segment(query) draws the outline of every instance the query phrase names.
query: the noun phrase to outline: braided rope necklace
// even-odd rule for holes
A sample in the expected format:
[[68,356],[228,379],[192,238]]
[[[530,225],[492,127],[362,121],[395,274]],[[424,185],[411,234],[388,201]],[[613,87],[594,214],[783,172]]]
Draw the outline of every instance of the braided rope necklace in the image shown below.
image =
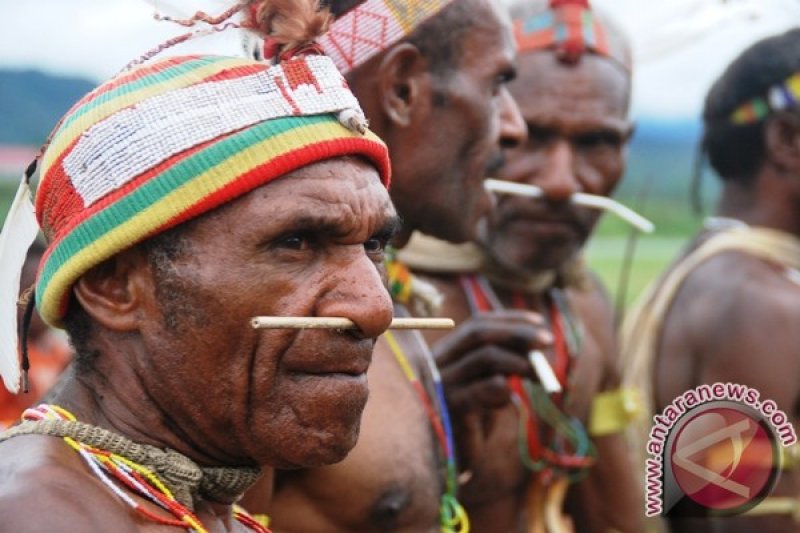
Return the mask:
[[[62,440],[82,457],[94,474],[121,500],[139,514],[148,520],[161,525],[182,528],[194,533],[208,533],[206,529],[196,515],[185,505],[178,501],[170,490],[152,470],[120,455],[87,444],[65,435]],[[60,420],[77,422],[76,417],[68,411],[56,405],[42,404],[24,411],[22,418],[26,421]],[[251,530],[260,533],[267,533],[271,531],[260,524],[238,505],[233,507],[233,517]],[[119,486],[121,485],[132,492],[150,501],[173,516],[172,519],[159,516],[137,502]]]

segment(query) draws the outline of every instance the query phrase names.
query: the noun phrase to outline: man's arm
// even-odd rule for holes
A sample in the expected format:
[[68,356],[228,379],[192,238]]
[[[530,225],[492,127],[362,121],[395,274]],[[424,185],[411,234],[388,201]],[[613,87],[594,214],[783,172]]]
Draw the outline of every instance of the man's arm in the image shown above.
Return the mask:
[[[731,253],[713,259],[696,270],[685,283],[676,297],[664,328],[655,375],[658,404],[661,408],[686,390],[702,384],[733,383],[745,385],[759,391],[759,401],[772,400],[786,413],[792,425],[796,427],[798,400],[800,396],[800,359],[798,350],[800,335],[797,320],[800,315],[800,287],[789,279],[781,268],[743,254]],[[728,526],[764,531],[797,531],[797,525],[788,513],[758,518],[733,517],[726,519]],[[784,470],[781,475],[772,496],[799,498],[798,471]],[[672,523],[689,531],[704,531],[710,528],[711,520],[703,523]],[[673,359],[677,359],[676,371],[665,373]]]
[[[618,431],[600,436],[590,435],[595,446],[597,454],[596,462],[591,468],[584,479],[572,486],[567,501],[568,512],[575,518],[576,530],[602,532],[612,531],[627,532],[638,532],[643,530],[644,507],[639,483],[634,477],[635,471],[624,435],[624,427],[620,427]],[[587,379],[585,384],[590,390],[576,391],[576,394],[587,393],[589,408],[581,417],[589,430],[593,402],[599,393],[612,393],[620,390],[620,378],[617,368],[619,351],[614,329],[613,308],[599,280],[593,278],[591,290],[576,295],[571,294],[575,310],[584,326],[588,342],[592,343],[591,349],[597,351],[597,357],[591,360],[597,366],[593,370],[599,374],[596,379]],[[576,389],[582,385],[576,382]],[[591,383],[597,384],[592,390]]]

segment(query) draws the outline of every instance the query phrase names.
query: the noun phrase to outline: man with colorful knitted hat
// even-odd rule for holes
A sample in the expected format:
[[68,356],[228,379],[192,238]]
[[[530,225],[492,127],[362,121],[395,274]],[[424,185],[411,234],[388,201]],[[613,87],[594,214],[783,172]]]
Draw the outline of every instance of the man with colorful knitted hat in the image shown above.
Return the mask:
[[[646,416],[631,434],[642,477],[653,417],[685,392],[705,384],[734,383],[753,388],[764,405],[769,399],[781,413],[776,422],[782,460],[776,462],[769,447],[754,455],[747,441],[734,465],[726,467],[726,479],[754,480],[776,468],[782,469],[771,495],[754,507],[752,499],[734,501],[729,510],[744,516],[713,517],[714,505],[703,507],[686,498],[665,502],[664,510],[674,531],[797,531],[800,512],[798,454],[796,435],[800,389],[797,379],[800,367],[797,349],[800,337],[796,322],[800,307],[800,95],[800,30],[794,30],[758,41],[739,55],[713,84],[705,99],[701,150],[722,181],[715,215],[706,219],[701,230],[682,254],[644,295],[627,316],[622,329],[624,380],[642,385]],[[692,458],[700,465],[722,465],[723,455],[715,459],[709,447]],[[744,493],[757,494],[748,483]]]
[[[457,243],[473,238],[480,220],[487,216],[492,202],[482,182],[498,168],[504,149],[519,145],[525,134],[519,111],[505,86],[515,73],[515,49],[507,17],[491,0],[368,0],[336,22],[320,42],[344,72],[375,132],[387,142],[392,160],[393,180],[391,195],[405,226],[395,245],[401,247],[415,228]],[[393,333],[380,339],[369,375],[371,391],[358,444],[345,461],[330,467],[292,472],[278,472],[271,514],[276,528],[297,531],[468,531],[468,519],[457,500],[456,452],[446,406],[440,393],[442,384],[423,338],[415,334]],[[395,314],[408,313],[414,302],[430,307],[438,295],[415,283],[403,266],[393,261],[389,267],[390,281],[397,303]],[[527,315],[510,318],[500,336],[525,344],[538,342],[539,328],[534,318]],[[458,387],[472,386],[468,379]]]
[[[280,33],[279,20],[324,27],[326,13],[296,3],[278,9],[268,5],[253,14],[270,25],[281,59],[267,64],[239,58],[211,56],[171,57],[124,71],[85,96],[60,121],[39,161],[36,218],[49,243],[41,264],[32,301],[45,321],[68,329],[77,359],[47,403],[25,412],[24,421],[0,436],[0,511],[3,531],[267,531],[234,504],[259,476],[261,466],[318,466],[341,460],[354,445],[367,395],[366,375],[375,341],[392,320],[391,300],[383,281],[384,246],[399,223],[387,193],[390,171],[386,146],[364,127],[363,114],[335,65],[310,42]],[[31,218],[26,176],[0,239],[5,273],[39,227]],[[353,322],[354,329],[253,329],[251,318],[260,315],[287,317],[343,317]],[[20,387],[14,332],[3,330],[2,378],[12,391]],[[3,302],[2,314],[15,311],[15,299]]]
[[[519,50],[518,76],[509,86],[527,124],[528,141],[510,153],[496,177],[517,188],[537,190],[536,197],[498,194],[495,215],[475,244],[455,246],[417,234],[399,257],[446,294],[442,313],[462,322],[458,329],[484,327],[488,313],[517,309],[538,312],[554,337],[551,347],[526,354],[534,367],[545,366],[532,381],[524,372],[511,374],[485,369],[486,379],[495,378],[495,404],[481,409],[456,430],[459,441],[469,443],[473,451],[462,463],[461,499],[476,531],[641,531],[638,487],[631,475],[624,438],[626,393],[619,390],[612,312],[603,288],[582,263],[582,250],[600,214],[574,203],[575,193],[608,197],[623,174],[625,146],[633,128],[627,117],[631,86],[630,54],[623,36],[591,9],[587,2],[521,0],[511,4],[515,36]],[[465,343],[457,334],[427,335],[444,375],[461,371],[450,363],[453,344]],[[466,411],[475,399],[458,391],[446,391],[451,412]]]

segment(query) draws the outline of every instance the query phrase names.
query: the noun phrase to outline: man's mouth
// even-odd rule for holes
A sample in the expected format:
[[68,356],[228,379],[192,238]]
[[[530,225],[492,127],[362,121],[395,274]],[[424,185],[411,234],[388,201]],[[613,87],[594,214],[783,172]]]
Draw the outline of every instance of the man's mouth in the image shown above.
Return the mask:
[[292,375],[300,377],[306,377],[322,379],[331,379],[343,381],[354,381],[359,382],[363,381],[366,382],[367,376],[367,371],[360,372],[340,371],[314,371],[312,372],[292,372]]
[[[569,203],[586,208],[595,209],[613,213],[640,231],[646,233],[651,233],[654,229],[654,224],[626,206],[606,196],[589,194],[579,192],[572,195],[569,199]],[[503,181],[489,178],[484,181],[485,188],[496,193],[505,194],[534,199],[543,199],[544,191],[538,186]]]
[[567,239],[571,239],[580,234],[580,227],[572,221],[543,217],[537,217],[517,216],[506,220],[504,224],[505,231],[522,233],[524,236],[537,237],[547,237]]
[[580,234],[585,230],[586,224],[581,221],[571,207],[566,205],[552,206],[540,201],[539,205],[532,205],[529,201],[521,205],[506,205],[505,209],[500,206],[497,221],[499,226],[505,226],[520,225],[533,228],[567,231]]

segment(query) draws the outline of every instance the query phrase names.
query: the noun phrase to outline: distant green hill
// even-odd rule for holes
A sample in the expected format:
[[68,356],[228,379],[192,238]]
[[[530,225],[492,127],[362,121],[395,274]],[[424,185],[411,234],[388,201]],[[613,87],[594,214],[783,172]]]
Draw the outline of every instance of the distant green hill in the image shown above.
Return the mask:
[[[689,210],[689,194],[694,158],[700,130],[699,122],[692,119],[667,120],[646,116],[637,118],[636,132],[630,145],[627,173],[615,196],[657,222],[659,232],[675,235],[689,234],[697,222]],[[83,95],[95,86],[94,82],[80,78],[56,76],[34,71],[0,69],[0,144],[30,145],[35,146],[42,144],[59,118]],[[624,234],[628,227],[607,216],[599,232],[606,234]],[[704,181],[704,196],[708,205],[716,195],[716,180],[707,172]],[[639,199],[645,189],[649,190],[644,206]],[[4,203],[6,191],[0,190],[0,208]]]
[[693,171],[694,160],[700,133],[700,124],[690,119],[671,121],[644,117],[637,120],[637,128],[630,145],[628,166],[625,179],[618,194],[626,197],[637,196],[646,183],[650,188],[650,196],[662,199],[685,199],[690,184]]
[[38,145],[42,144],[59,118],[81,97],[95,86],[94,82],[79,78],[55,76],[32,70],[14,70],[0,69],[0,144],[19,144]]
[[[686,119],[667,120],[659,118],[641,117],[637,121],[637,129],[630,144],[627,170],[622,183],[615,194],[616,198],[633,207],[655,222],[659,232],[672,235],[683,235],[691,233],[695,229],[699,219],[691,212],[690,199],[695,159],[702,127],[698,120]],[[719,189],[717,180],[710,169],[705,168],[702,181],[702,197],[706,213],[711,209]],[[618,234],[627,231],[624,225],[606,217],[601,232],[608,234]]]

